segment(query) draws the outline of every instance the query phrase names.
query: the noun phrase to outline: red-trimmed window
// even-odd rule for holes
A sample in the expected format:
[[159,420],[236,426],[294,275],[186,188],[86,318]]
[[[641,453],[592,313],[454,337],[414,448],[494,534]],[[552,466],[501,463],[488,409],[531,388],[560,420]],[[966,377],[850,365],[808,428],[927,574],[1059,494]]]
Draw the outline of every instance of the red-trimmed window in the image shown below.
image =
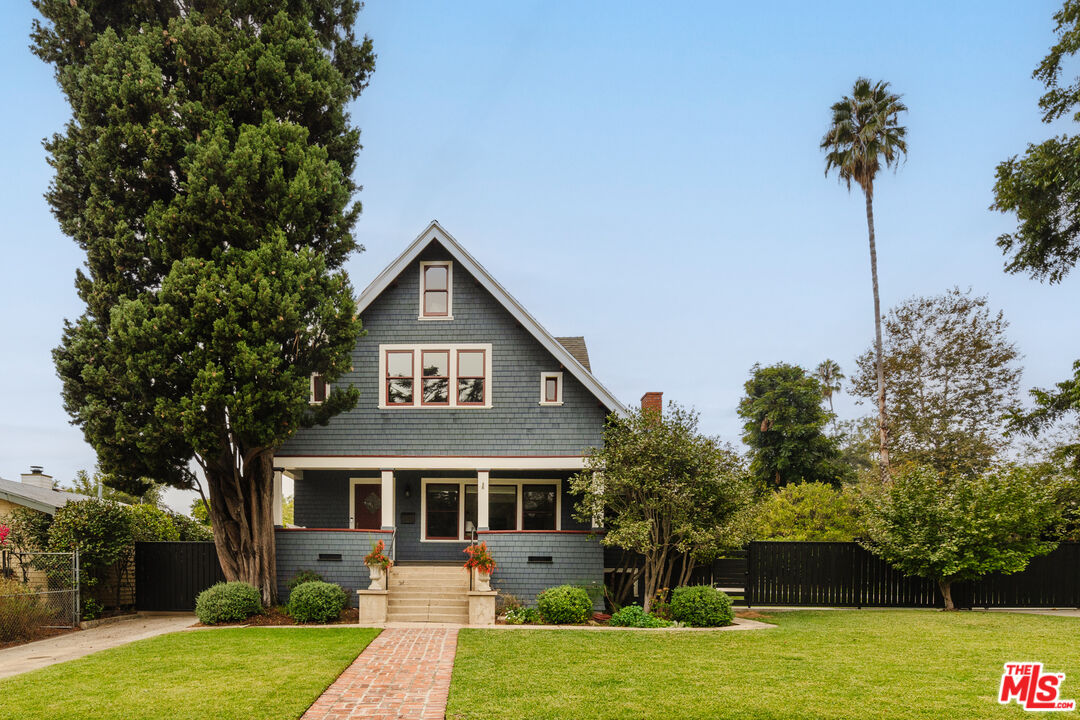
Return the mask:
[[421,352],[422,384],[421,401],[422,405],[449,405],[450,355],[450,350],[426,350]]
[[422,265],[422,304],[421,313],[423,317],[445,317],[449,316],[450,300],[450,263],[431,263]]
[[486,359],[484,350],[458,350],[457,355],[457,405],[484,405],[486,400]]
[[413,350],[387,350],[386,355],[386,405],[414,405],[414,387]]

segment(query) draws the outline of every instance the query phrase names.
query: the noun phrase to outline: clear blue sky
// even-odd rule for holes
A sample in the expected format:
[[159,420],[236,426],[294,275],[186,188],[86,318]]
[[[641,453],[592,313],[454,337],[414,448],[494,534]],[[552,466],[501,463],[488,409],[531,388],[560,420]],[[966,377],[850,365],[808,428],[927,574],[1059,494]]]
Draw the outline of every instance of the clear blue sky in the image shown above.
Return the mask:
[[[767,9],[751,3],[404,3],[369,0],[359,24],[374,40],[379,57],[372,84],[352,110],[365,138],[358,171],[364,212],[355,232],[367,249],[347,265],[356,289],[362,289],[434,217],[444,224],[552,333],[586,335],[596,375],[628,405],[650,389],[700,410],[705,430],[737,442],[740,429],[735,409],[751,364],[787,361],[810,367],[831,356],[847,371],[873,338],[872,310],[863,199],[824,177],[819,145],[830,107],[860,75],[890,80],[909,105],[910,158],[897,175],[880,179],[876,202],[882,299],[885,308],[911,295],[969,286],[1005,312],[1025,362],[1024,388],[1065,378],[1080,351],[1076,322],[1080,276],[1053,287],[1005,274],[994,239],[1013,222],[989,210],[995,164],[1056,131],[1040,123],[1036,103],[1041,88],[1029,75],[1052,41],[1053,2],[771,3]],[[0,265],[0,476],[14,478],[34,462],[65,482],[80,468],[93,468],[94,455],[64,413],[50,355],[60,336],[62,319],[81,313],[72,280],[82,254],[59,230],[42,197],[51,176],[39,140],[60,129],[68,113],[49,69],[26,50],[32,10],[27,2],[7,2],[0,9],[0,92],[7,109],[0,117],[0,183],[4,260]],[[844,396],[836,408],[845,418],[871,412]]]

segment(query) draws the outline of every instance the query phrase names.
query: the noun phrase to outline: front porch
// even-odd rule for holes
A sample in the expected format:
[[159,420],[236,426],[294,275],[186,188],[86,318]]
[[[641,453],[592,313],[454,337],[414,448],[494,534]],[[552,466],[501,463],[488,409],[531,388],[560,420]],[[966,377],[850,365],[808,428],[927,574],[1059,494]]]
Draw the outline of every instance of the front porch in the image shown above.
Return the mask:
[[466,558],[463,550],[471,541],[486,542],[498,565],[491,586],[530,605],[542,589],[564,583],[601,585],[603,581],[603,550],[591,523],[582,523],[573,517],[574,498],[569,493],[569,477],[580,468],[581,458],[537,459],[517,463],[532,467],[512,467],[503,457],[498,468],[448,467],[446,457],[424,466],[386,468],[356,467],[311,467],[298,467],[297,458],[282,468],[294,481],[295,527],[279,529],[276,534],[279,595],[286,599],[288,580],[301,570],[314,570],[329,581],[341,584],[355,601],[354,591],[368,587],[368,574],[362,559],[379,539],[386,542],[386,552],[400,568],[446,566],[459,568]]

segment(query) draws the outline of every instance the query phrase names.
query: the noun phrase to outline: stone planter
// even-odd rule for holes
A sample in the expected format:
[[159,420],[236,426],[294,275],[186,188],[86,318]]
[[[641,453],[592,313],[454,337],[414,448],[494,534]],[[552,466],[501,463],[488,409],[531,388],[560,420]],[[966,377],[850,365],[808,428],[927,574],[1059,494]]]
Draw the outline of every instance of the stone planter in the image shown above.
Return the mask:
[[474,569],[474,589],[478,592],[491,592],[490,579],[490,573],[482,571],[478,569]]
[[386,590],[386,574],[384,568],[380,565],[368,565],[370,581],[369,590]]

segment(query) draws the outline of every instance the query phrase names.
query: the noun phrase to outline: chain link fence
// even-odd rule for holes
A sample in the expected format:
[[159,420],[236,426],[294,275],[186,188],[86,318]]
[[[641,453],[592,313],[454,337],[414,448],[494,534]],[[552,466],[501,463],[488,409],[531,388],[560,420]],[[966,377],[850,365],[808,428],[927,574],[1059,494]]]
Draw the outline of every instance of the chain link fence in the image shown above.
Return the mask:
[[80,618],[79,579],[79,559],[77,551],[68,553],[1,550],[0,555],[0,644],[34,639],[38,635],[51,628],[69,628],[77,626]]

